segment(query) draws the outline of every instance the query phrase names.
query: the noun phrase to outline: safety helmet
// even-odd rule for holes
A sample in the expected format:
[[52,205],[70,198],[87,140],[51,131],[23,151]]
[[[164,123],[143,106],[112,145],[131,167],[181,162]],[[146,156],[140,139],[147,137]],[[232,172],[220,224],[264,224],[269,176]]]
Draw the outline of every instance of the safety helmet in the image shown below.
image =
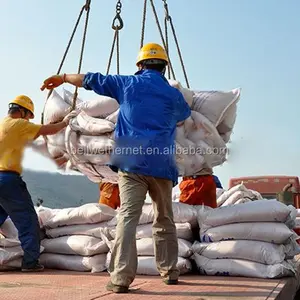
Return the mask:
[[33,120],[34,116],[34,105],[32,101],[28,96],[24,95],[19,95],[13,100],[9,103],[10,106],[14,104],[26,109],[31,112],[32,116],[31,117]]
[[152,60],[150,59],[158,60],[164,60],[167,65],[169,62],[167,54],[163,47],[162,48],[159,44],[153,43],[148,43],[141,48],[139,53],[138,56],[136,64],[138,66],[142,61],[147,60]]

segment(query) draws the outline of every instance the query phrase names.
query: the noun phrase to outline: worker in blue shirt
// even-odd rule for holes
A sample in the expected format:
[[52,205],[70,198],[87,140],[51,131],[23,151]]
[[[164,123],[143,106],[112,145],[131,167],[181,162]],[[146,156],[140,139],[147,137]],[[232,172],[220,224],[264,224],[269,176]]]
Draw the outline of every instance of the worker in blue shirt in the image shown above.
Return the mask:
[[178,284],[179,271],[177,267],[178,253],[178,244],[173,216],[172,203],[172,189],[178,182],[178,173],[175,160],[175,142],[176,126],[182,125],[184,120],[190,116],[191,112],[181,93],[176,89],[170,86],[164,75],[168,61],[168,57],[165,51],[160,45],[151,43],[144,46],[140,51],[137,61],[138,72],[131,76],[109,75],[105,76],[100,73],[90,73],[78,75],[65,74],[51,77],[45,80],[41,90],[55,88],[64,83],[68,83],[116,99],[121,107],[115,131],[115,139],[116,145],[111,157],[111,168],[118,170],[121,203],[116,231],[115,244],[112,251],[110,264],[108,269],[111,279],[107,286],[108,290],[117,293],[127,293],[136,275],[137,266],[136,231],[147,191],[153,200],[154,215],[153,230],[154,248],[158,271],[166,284]]

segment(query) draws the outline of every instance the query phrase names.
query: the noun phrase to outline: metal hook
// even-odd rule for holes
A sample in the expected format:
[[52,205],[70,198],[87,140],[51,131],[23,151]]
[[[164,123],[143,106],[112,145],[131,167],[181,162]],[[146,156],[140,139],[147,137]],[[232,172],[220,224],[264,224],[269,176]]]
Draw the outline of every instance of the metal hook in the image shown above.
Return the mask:
[[[112,29],[117,30],[121,30],[124,26],[123,20],[122,19],[120,15],[118,13],[113,20],[112,27]],[[118,22],[119,22],[119,25],[115,24]]]

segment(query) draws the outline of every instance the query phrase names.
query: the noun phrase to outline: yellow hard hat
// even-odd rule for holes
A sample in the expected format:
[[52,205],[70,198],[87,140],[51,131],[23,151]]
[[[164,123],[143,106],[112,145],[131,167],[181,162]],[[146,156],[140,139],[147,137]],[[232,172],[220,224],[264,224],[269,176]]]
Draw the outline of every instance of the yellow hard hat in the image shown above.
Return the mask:
[[155,59],[162,60],[166,62],[167,65],[169,61],[167,54],[163,47],[158,44],[154,43],[148,43],[141,48],[139,53],[138,56],[136,64],[137,65],[141,62],[145,60],[151,59]]
[[24,95],[19,95],[12,101],[8,104],[16,104],[26,109],[32,113],[32,117],[30,118],[34,118],[34,104],[30,98],[28,96]]

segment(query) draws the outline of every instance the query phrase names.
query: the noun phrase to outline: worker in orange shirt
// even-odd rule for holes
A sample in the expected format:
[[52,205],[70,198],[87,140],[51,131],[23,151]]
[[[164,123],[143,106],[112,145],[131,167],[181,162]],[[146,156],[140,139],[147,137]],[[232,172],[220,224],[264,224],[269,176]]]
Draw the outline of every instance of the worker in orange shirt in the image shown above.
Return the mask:
[[192,176],[185,176],[179,186],[181,192],[179,201],[186,204],[193,205],[203,205],[208,206],[212,208],[217,208],[216,189],[216,183],[215,179],[213,175],[213,170],[210,168],[204,168]]
[[111,208],[116,209],[119,207],[120,207],[120,202],[119,189],[118,184],[114,183],[106,182],[104,182],[99,184],[100,194],[99,202],[100,204],[104,204],[111,207]]

